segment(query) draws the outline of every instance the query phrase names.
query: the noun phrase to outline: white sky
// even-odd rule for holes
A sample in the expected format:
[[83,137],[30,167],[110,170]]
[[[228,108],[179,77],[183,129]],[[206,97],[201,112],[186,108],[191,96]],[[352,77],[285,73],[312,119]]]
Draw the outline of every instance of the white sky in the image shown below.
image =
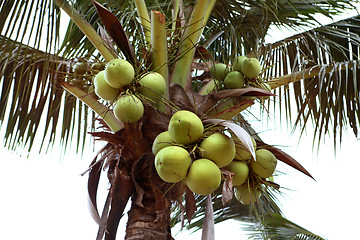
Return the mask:
[[[66,154],[64,159],[60,159],[59,154],[55,148],[51,154],[32,154],[28,160],[0,147],[0,163],[3,170],[0,176],[0,238],[9,240],[32,239],[42,240],[85,239],[95,239],[97,231],[97,226],[90,216],[87,207],[87,175],[81,178],[80,174],[87,168],[95,153],[86,150],[83,157],[72,153]],[[359,157],[360,141],[354,137],[352,133],[347,133],[344,137],[341,149],[338,149],[336,160],[334,156],[332,141],[327,141],[322,145],[318,154],[312,148],[312,139],[304,137],[298,145],[298,131],[290,135],[290,130],[270,124],[262,127],[257,123],[253,123],[256,130],[270,129],[261,135],[265,142],[276,145],[284,146],[284,150],[295,158],[316,178],[316,182],[281,163],[277,164],[279,169],[288,175],[276,177],[275,181],[285,188],[291,189],[294,191],[284,190],[285,196],[279,198],[286,217],[303,227],[330,240],[353,239],[357,234],[358,222],[353,219],[360,215],[360,210],[359,206],[360,198],[356,193],[360,164]],[[239,223],[230,221],[215,226],[216,239],[234,238],[239,239],[248,239],[243,234]],[[200,239],[201,232],[189,235],[188,231],[175,235],[175,228],[173,234],[176,239]],[[105,198],[107,185],[104,180],[99,191],[100,203]],[[118,239],[123,239],[126,215],[120,225]]]
[[[1,229],[1,239],[13,240],[24,239],[60,239],[95,239],[97,231],[97,226],[90,216],[87,207],[86,190],[87,176],[79,176],[87,167],[95,154],[88,150],[83,157],[73,154],[66,154],[64,159],[59,159],[59,153],[54,149],[52,154],[42,155],[34,154],[28,159],[18,156],[2,148],[0,163],[3,170],[0,176],[0,187],[2,194],[0,199]],[[275,177],[275,182],[292,191],[283,189],[286,196],[279,197],[283,212],[288,219],[313,232],[331,240],[352,239],[357,233],[357,222],[349,217],[360,215],[360,209],[358,205],[360,198],[358,194],[353,194],[356,188],[360,166],[358,154],[360,143],[351,133],[345,135],[341,148],[337,153],[337,158],[334,157],[332,142],[327,140],[321,147],[318,155],[312,151],[311,139],[305,137],[297,144],[298,134],[289,134],[287,129],[269,124],[262,127],[254,121],[253,126],[258,129],[269,129],[261,134],[265,142],[282,146],[285,151],[294,157],[316,178],[316,182],[279,162],[278,169],[288,175]],[[224,239],[224,235],[237,236],[241,239],[247,239],[242,233],[239,222],[226,222],[216,226],[215,231],[217,239]],[[201,231],[191,235],[187,232],[177,234],[176,239],[200,239]],[[105,200],[107,184],[104,180],[99,191],[99,203]],[[126,214],[119,229],[119,238],[123,240]]]

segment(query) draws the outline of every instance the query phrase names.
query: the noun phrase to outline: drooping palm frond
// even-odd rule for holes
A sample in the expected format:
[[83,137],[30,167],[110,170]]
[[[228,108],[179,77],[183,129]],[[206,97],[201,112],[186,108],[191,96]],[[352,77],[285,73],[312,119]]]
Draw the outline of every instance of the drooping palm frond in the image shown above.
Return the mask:
[[287,27],[296,31],[300,31],[304,27],[315,27],[318,23],[314,14],[321,14],[325,16],[330,17],[352,7],[348,1],[282,1],[235,1],[219,0],[215,5],[204,35],[204,39],[208,39],[219,31],[223,31],[223,33],[213,44],[209,49],[215,55],[215,59],[221,62],[229,62],[234,55],[240,54],[249,53],[263,43],[270,26],[275,25]]
[[[77,150],[81,149],[80,144],[84,144],[91,117],[88,107],[84,105],[73,96],[66,92],[57,82],[66,80],[62,72],[70,72],[69,67],[71,67],[71,61],[64,59],[52,54],[41,51],[11,40],[1,37],[0,41],[8,44],[0,50],[0,69],[2,69],[0,76],[1,88],[0,103],[0,119],[1,123],[6,122],[5,136],[5,145],[11,149],[32,148],[36,136],[42,140],[42,146],[48,139],[51,144],[60,132],[60,138],[65,146],[73,137],[77,142]],[[74,134],[74,128],[80,130]],[[39,130],[44,132],[37,134]],[[45,127],[40,127],[43,123]],[[57,130],[60,126],[62,130]]]
[[[338,135],[341,141],[343,130],[350,126],[357,137],[360,120],[360,83],[358,79],[360,69],[358,61],[359,57],[360,38],[358,24],[360,17],[356,16],[351,18],[340,21],[293,36],[276,43],[266,45],[258,51],[264,65],[264,77],[273,88],[283,85],[284,86],[273,91],[278,95],[274,109],[280,107],[280,111],[285,111],[286,119],[295,126],[299,126],[304,130],[307,122],[314,125],[314,138],[319,140],[326,134],[332,135],[336,145]],[[295,105],[297,114],[293,114]]]
[[276,239],[291,240],[323,240],[325,239],[311,232],[278,214],[268,214],[264,219],[264,220],[261,224],[257,226],[253,225],[249,225],[245,228],[251,233],[253,239],[267,239],[271,240]]
[[[248,50],[257,43],[253,39],[262,39],[265,35],[269,25],[273,23],[283,24],[293,27],[300,23],[306,24],[310,20],[315,20],[312,14],[316,12],[329,16],[351,6],[349,2],[343,1],[330,2],[326,1],[316,1],[316,4],[292,1],[218,1],[210,18],[209,24],[204,33],[204,39],[221,30],[225,30],[225,34],[216,41],[208,51],[220,53],[214,57],[219,60],[225,59],[229,60],[228,56],[241,52],[241,48],[246,45]],[[54,0],[39,1],[35,0],[27,1],[22,0],[18,1],[13,0],[0,2],[0,27],[3,38],[0,51],[4,52],[7,45],[11,44],[12,40],[20,42],[36,49],[40,48],[46,53],[56,53],[63,57],[70,58],[81,58],[86,57],[93,59],[102,57],[93,54],[98,54],[94,47],[79,29],[70,21],[63,43],[59,45],[59,30],[61,13]],[[141,25],[137,19],[134,3],[127,1],[104,0],[98,1],[114,12],[123,25],[137,51],[140,51],[142,46],[146,45],[143,41]],[[89,1],[78,0],[72,2],[75,7],[102,36],[106,38],[105,31],[101,30],[99,19],[94,7]],[[159,9],[166,14],[171,25],[170,1],[146,1],[149,9]],[[184,1],[187,8],[191,9],[192,1]],[[67,126],[75,126],[75,122],[70,121]],[[30,74],[21,74],[24,78]],[[2,67],[8,62],[4,60]],[[37,81],[31,81],[35,86]],[[17,67],[17,71],[24,68]],[[20,138],[13,138],[15,142]],[[12,131],[17,132],[16,127]],[[64,131],[63,137],[68,130]],[[70,112],[65,111],[71,116]],[[252,26],[257,23],[256,27]]]

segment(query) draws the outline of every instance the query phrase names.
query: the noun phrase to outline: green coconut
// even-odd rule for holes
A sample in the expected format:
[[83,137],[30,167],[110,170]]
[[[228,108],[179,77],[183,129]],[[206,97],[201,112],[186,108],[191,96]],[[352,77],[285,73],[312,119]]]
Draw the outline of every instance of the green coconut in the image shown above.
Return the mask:
[[96,95],[101,98],[105,100],[111,101],[115,99],[119,93],[119,89],[114,88],[109,85],[105,80],[104,73],[106,72],[103,70],[104,71],[100,71],[95,77],[93,81],[95,92]]
[[224,84],[226,88],[233,89],[243,88],[245,85],[245,81],[244,77],[242,73],[237,71],[233,71],[229,73],[228,73],[224,80]]
[[245,56],[239,56],[235,58],[232,63],[233,69],[233,70],[237,71],[242,72],[241,67],[242,62],[246,59],[248,58]]
[[134,78],[135,72],[133,67],[128,61],[121,59],[112,59],[107,65],[105,69],[105,79],[109,85],[115,88],[121,88],[126,85],[130,84]]
[[210,68],[210,72],[216,80],[223,81],[228,73],[229,73],[229,69],[227,65],[223,63],[216,63]]
[[[233,136],[233,137],[235,144],[236,153],[235,158],[237,160],[245,161],[250,159],[252,155],[251,154],[251,153],[244,145],[236,136]],[[254,147],[255,150],[256,148],[256,142],[254,138],[250,136],[251,139]]]
[[269,150],[265,149],[259,149],[255,151],[256,155],[256,160],[255,162],[252,158],[250,165],[253,172],[261,178],[267,178],[272,176],[275,170],[277,164],[277,160],[276,158]]
[[77,74],[82,75],[86,73],[87,71],[87,64],[84,62],[77,62],[73,67],[73,72]]
[[155,159],[155,167],[157,172],[161,179],[165,181],[165,182],[174,183],[181,181],[186,177],[187,173],[192,161],[189,152],[183,148],[178,146],[169,146],[162,149],[156,154]]
[[233,160],[230,164],[225,167],[225,169],[235,174],[233,175],[232,179],[232,182],[233,186],[237,186],[241,185],[247,181],[249,174],[249,168],[246,162]]
[[183,145],[194,143],[200,140],[204,132],[204,128],[201,119],[197,115],[192,112],[186,110],[182,110],[177,112],[171,117],[168,128],[169,133],[171,137],[176,143],[181,144],[185,144]]
[[140,92],[154,102],[158,102],[164,94],[166,90],[166,82],[162,75],[156,72],[152,72],[143,76],[139,81],[139,82],[141,86],[139,90]]
[[245,205],[254,204],[259,198],[261,194],[260,192],[252,188],[246,183],[243,184],[234,188],[234,192],[236,199],[240,202]]
[[191,191],[197,194],[203,195],[207,195],[211,193],[218,188],[221,182],[221,172],[217,165],[213,162],[211,160],[202,158],[194,161],[190,167],[186,179],[186,183]]
[[249,78],[257,78],[261,70],[261,66],[259,61],[255,58],[249,58],[242,61],[241,66],[241,71],[243,74],[245,76]]
[[164,131],[158,135],[157,136],[154,141],[152,147],[152,151],[154,155],[155,155],[162,149],[166,147],[171,146],[175,143],[173,139],[171,138],[169,133],[168,131]]
[[144,111],[144,107],[142,103],[136,96],[132,95],[122,95],[117,101],[114,107],[114,113],[115,115],[120,121],[124,122],[128,122],[130,123],[138,121],[143,115]]
[[236,151],[234,141],[229,137],[221,133],[218,132],[211,135],[202,141],[199,147],[200,147],[201,152],[200,153],[201,157],[212,160],[219,168],[223,167],[229,164],[234,159]]

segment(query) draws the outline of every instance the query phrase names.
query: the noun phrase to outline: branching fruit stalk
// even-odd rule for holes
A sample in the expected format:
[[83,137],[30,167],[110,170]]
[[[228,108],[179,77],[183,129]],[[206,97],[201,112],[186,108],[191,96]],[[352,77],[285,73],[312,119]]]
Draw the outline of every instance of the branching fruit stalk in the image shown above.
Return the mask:
[[67,1],[68,0],[56,0],[56,4],[65,11],[72,20],[87,37],[101,54],[107,62],[115,58],[112,53],[108,50],[104,44],[102,39],[92,26],[81,16],[79,12],[70,5]]
[[112,111],[110,111],[107,107],[100,103],[89,94],[88,93],[83,91],[75,86],[69,83],[65,82],[60,82],[61,86],[67,91],[76,97],[98,114],[110,128],[114,133],[118,131],[123,127],[123,123],[116,118]]
[[166,28],[165,15],[158,11],[151,11],[151,41],[152,63],[152,68],[157,72],[163,76],[166,81],[167,87],[165,98],[169,98],[169,81],[168,58],[168,54]]

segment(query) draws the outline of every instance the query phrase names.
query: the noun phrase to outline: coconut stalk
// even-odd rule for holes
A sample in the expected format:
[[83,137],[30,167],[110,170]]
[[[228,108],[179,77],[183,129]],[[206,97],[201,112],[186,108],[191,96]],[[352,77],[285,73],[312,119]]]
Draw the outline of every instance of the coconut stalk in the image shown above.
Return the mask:
[[100,103],[89,94],[83,91],[75,86],[71,84],[66,82],[62,82],[61,85],[64,89],[76,97],[98,114],[110,128],[113,132],[117,132],[118,131],[123,127],[123,123],[116,118],[112,111],[108,111],[110,110],[105,106]]
[[150,48],[151,40],[151,25],[149,15],[147,10],[146,5],[144,0],[135,0],[136,9],[140,19],[141,24],[142,24],[145,36],[145,40],[148,47],[149,48]]
[[[305,79],[307,79],[318,76],[321,71],[321,74],[327,74],[331,72],[335,68],[339,66],[335,65],[329,65],[325,67],[321,66],[319,66],[311,67],[304,70],[285,75],[277,78],[275,78],[267,82],[271,88],[272,89],[278,88],[282,86],[286,85],[290,83],[299,81]],[[354,66],[351,63],[347,65],[343,64],[338,70],[343,70],[347,68],[350,69]]]
[[197,45],[200,39],[204,26],[206,18],[206,14],[213,9],[207,10],[211,1],[207,0],[200,0],[196,2],[196,3],[189,19],[181,42],[179,48],[178,55],[179,53],[179,58],[175,65],[171,78],[173,83],[177,83],[185,89],[187,90],[190,88],[190,84],[188,83],[188,79],[190,72],[192,63]]
[[167,82],[166,97],[169,98],[169,84],[168,55],[167,40],[165,15],[158,11],[151,11],[151,41],[152,63],[152,68],[157,72],[162,75]]
[[115,58],[115,57],[106,47],[102,39],[92,26],[83,18],[79,12],[75,9],[65,0],[56,0],[56,4],[68,14],[68,15],[72,20],[87,37],[91,42],[104,58],[107,62]]
[[241,101],[240,103],[238,100],[230,98],[230,99],[224,101],[219,104],[213,108],[207,113],[207,117],[210,118],[220,119],[227,120],[231,120],[231,119],[242,111],[254,104],[253,100]]

